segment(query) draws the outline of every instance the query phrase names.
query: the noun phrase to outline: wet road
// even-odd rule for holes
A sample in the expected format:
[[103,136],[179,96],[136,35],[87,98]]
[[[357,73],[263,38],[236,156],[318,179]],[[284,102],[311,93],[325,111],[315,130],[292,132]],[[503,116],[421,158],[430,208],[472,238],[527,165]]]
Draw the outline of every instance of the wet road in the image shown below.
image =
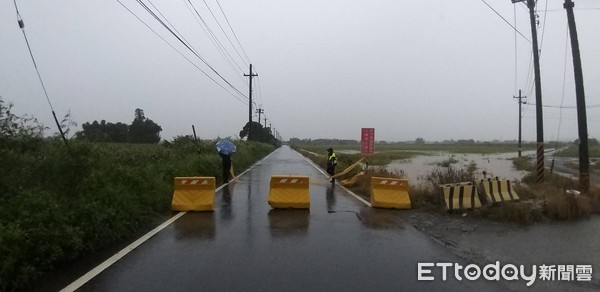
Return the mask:
[[267,203],[270,176],[277,174],[308,175],[312,182],[323,181],[326,177],[310,163],[285,145],[216,194],[215,212],[187,213],[81,287],[79,291],[347,291],[431,290],[458,291],[481,289],[502,291],[501,283],[485,281],[458,281],[449,276],[447,281],[441,281],[441,271],[433,270],[434,281],[417,281],[417,262],[445,262],[466,264],[400,219],[398,210],[372,209],[337,185],[332,187],[330,183],[310,184],[311,210],[274,210]]

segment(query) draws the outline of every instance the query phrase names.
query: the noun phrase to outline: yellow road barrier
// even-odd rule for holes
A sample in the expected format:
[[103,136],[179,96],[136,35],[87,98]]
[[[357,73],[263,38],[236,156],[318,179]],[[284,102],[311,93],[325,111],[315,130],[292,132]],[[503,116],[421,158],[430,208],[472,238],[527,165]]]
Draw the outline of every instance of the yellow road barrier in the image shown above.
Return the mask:
[[271,177],[270,184],[270,189],[268,197],[268,204],[274,208],[310,208],[309,176],[276,175]]
[[375,177],[372,177],[371,182],[371,205],[374,207],[388,208],[405,209],[411,209],[411,202],[408,193],[408,180],[404,179]]
[[453,184],[440,185],[443,194],[447,209],[450,210],[457,210],[478,208],[482,206],[482,204],[479,198],[478,193],[477,186],[470,182],[462,182]]
[[489,178],[481,180],[481,185],[484,192],[486,196],[490,199],[492,204],[493,204],[505,201],[515,201],[519,200],[518,194],[512,189],[511,184],[509,180],[501,180],[497,178]]
[[215,189],[216,183],[214,177],[175,177],[174,182],[174,191],[172,201],[172,211],[213,211]]

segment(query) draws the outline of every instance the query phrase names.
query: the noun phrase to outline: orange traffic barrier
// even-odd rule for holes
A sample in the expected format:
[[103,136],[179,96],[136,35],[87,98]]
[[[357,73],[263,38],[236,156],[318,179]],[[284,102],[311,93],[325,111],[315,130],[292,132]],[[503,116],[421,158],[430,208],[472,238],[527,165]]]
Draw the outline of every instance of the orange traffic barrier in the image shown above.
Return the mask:
[[411,202],[408,193],[408,180],[404,179],[390,178],[372,177],[371,182],[371,205],[374,207],[388,208],[405,209],[411,209]]
[[268,197],[268,204],[274,208],[310,208],[309,176],[276,175],[271,177],[270,184],[270,189]]
[[172,211],[213,211],[215,189],[216,183],[214,177],[175,177],[174,182],[174,191],[172,201]]

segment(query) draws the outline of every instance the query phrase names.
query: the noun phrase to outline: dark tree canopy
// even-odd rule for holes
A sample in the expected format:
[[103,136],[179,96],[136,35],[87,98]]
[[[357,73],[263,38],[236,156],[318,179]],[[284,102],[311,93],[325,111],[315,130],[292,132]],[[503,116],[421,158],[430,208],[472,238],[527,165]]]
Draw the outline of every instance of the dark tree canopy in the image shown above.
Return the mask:
[[[281,146],[281,142],[274,137],[271,133],[271,129],[264,127],[259,123],[252,121],[252,125],[251,140],[266,143],[277,146]],[[244,138],[248,136],[250,123],[246,123],[246,124],[240,132],[239,134],[240,138]]]
[[82,125],[83,130],[77,133],[76,134],[76,138],[86,140],[93,142],[134,143],[158,143],[160,140],[160,133],[163,129],[151,120],[146,118],[142,109],[136,109],[134,119],[130,126],[120,122],[116,123],[108,123],[103,119],[99,124],[96,120],[92,123],[87,122]]
[[153,122],[152,120],[144,118],[143,120],[136,118],[129,127],[129,143],[158,143],[160,140],[160,132],[162,129],[159,125]]
[[89,122],[82,124],[83,131],[81,131],[76,134],[76,138],[81,139],[87,140],[93,142],[105,142],[126,143],[128,138],[128,126],[123,123],[107,123],[104,119],[99,123],[96,121],[90,124]]

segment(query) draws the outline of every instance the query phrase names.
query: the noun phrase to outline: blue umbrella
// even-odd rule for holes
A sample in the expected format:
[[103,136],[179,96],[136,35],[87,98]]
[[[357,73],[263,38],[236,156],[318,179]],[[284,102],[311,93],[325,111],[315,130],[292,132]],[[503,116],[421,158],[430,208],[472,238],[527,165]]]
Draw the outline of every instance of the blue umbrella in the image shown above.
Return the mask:
[[237,149],[235,144],[232,142],[228,140],[220,140],[216,145],[217,151],[225,155],[231,155],[236,152]]

